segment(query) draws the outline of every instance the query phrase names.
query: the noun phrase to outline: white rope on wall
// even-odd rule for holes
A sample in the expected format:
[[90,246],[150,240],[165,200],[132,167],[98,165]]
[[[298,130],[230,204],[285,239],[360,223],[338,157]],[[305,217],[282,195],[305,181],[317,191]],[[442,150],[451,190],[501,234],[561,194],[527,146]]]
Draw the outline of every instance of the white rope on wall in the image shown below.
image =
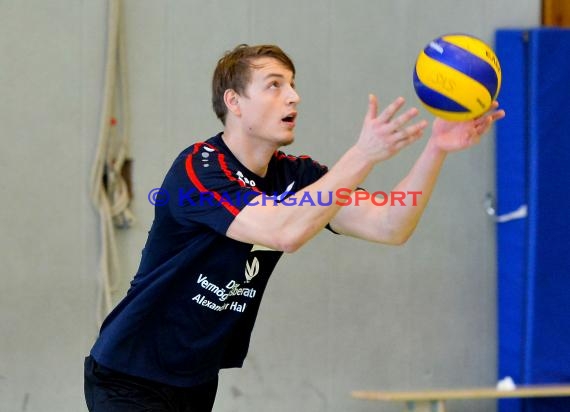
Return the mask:
[[96,318],[99,326],[113,307],[112,294],[116,287],[120,268],[115,229],[130,227],[134,222],[134,216],[129,208],[131,197],[130,189],[124,172],[130,172],[129,146],[130,142],[129,117],[130,112],[128,96],[125,50],[124,22],[122,10],[122,0],[109,0],[108,29],[104,90],[97,150],[92,168],[91,183],[91,199],[98,211],[100,219],[101,253],[100,258],[100,287],[98,298]]

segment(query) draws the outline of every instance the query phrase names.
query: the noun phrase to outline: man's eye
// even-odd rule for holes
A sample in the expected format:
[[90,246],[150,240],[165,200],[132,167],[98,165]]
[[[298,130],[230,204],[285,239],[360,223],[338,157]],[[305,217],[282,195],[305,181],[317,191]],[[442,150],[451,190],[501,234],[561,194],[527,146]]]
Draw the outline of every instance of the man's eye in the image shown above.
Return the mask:
[[280,86],[279,82],[275,81],[273,82],[271,82],[270,87],[275,88],[279,88]]

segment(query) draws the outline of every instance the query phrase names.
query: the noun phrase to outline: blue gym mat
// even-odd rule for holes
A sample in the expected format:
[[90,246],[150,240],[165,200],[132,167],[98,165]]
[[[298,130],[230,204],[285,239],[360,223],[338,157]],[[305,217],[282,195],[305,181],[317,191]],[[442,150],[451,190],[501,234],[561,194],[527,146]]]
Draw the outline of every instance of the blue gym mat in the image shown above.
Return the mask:
[[[498,271],[498,323],[499,329],[498,378],[510,376],[520,384],[570,383],[570,30],[538,28],[517,30],[497,30],[495,50],[501,63],[503,83],[498,99],[508,116],[497,124],[496,156],[497,176],[497,214],[502,221],[497,223]],[[499,402],[499,412],[539,412],[570,411],[570,398],[538,398],[521,400],[505,400]],[[515,212],[514,219],[509,220],[510,213]]]

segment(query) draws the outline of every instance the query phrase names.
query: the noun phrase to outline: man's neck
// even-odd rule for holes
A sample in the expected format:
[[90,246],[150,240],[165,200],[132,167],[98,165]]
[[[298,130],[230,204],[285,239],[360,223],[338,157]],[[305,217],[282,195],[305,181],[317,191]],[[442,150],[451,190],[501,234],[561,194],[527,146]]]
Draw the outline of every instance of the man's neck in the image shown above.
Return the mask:
[[278,148],[273,145],[250,136],[248,136],[230,131],[226,128],[222,135],[223,141],[237,159],[248,169],[259,176],[264,177],[267,172],[269,163],[274,153]]

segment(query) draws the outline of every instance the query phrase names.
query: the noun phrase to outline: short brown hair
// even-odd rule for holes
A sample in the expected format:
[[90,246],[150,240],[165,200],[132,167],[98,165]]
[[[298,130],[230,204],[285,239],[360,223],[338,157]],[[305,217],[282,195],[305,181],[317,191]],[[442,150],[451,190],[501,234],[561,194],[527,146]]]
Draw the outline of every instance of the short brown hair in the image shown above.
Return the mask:
[[263,57],[268,57],[276,59],[280,62],[295,75],[295,67],[291,59],[278,46],[272,45],[264,45],[250,46],[246,44],[240,44],[232,50],[225,53],[219,60],[215,69],[212,81],[212,102],[214,111],[219,119],[225,124],[227,112],[227,108],[224,102],[224,94],[226,90],[232,89],[239,94],[245,94],[245,90],[251,79],[251,69],[254,68],[253,60]]

